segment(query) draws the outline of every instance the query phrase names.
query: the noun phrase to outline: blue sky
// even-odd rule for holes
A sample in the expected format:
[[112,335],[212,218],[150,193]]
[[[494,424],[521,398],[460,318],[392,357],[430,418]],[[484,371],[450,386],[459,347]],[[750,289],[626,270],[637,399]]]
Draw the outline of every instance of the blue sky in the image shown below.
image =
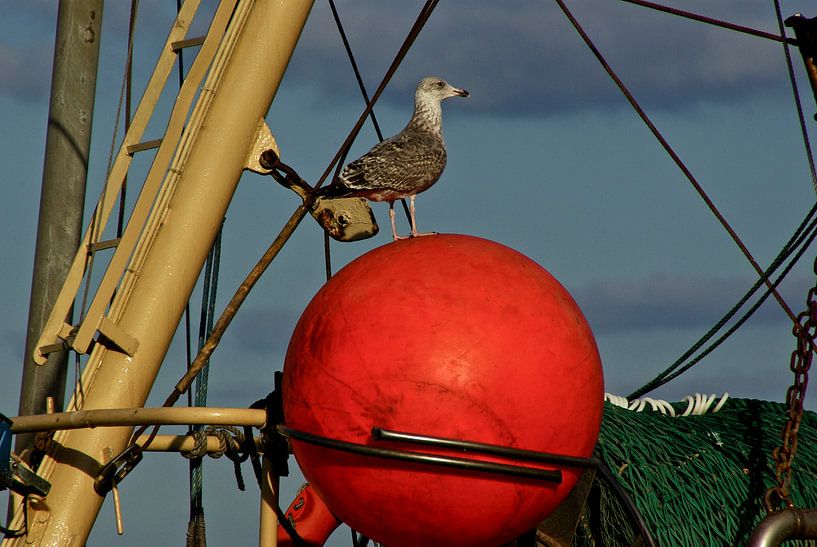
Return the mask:
[[[443,108],[449,164],[440,182],[417,200],[420,229],[481,236],[516,248],[549,269],[576,298],[593,328],[601,352],[608,391],[625,395],[654,376],[698,339],[752,285],[754,272],[670,159],[658,145],[552,2],[474,0],[441,2],[375,110],[385,134],[397,132],[409,118],[413,86],[421,77],[434,73],[471,92],[471,99],[448,101]],[[781,45],[617,2],[590,0],[567,4],[763,266],[775,256],[815,200],[798,126]],[[5,311],[0,318],[0,412],[16,414],[41,179],[57,2],[0,0],[0,152],[3,187],[0,283]],[[214,356],[209,404],[244,407],[269,392],[299,313],[323,282],[323,239],[319,227],[307,218],[256,288]],[[310,181],[320,175],[364,107],[325,2],[317,1],[268,119],[286,161]],[[791,378],[787,363],[795,344],[786,318],[771,300],[733,337],[690,372],[653,394],[674,401],[694,391],[781,401]],[[151,456],[123,487],[126,535],[112,544],[113,518],[107,503],[89,545],[171,544],[181,540],[186,522],[186,496],[171,492],[186,489],[186,465],[175,456]],[[296,197],[267,177],[244,175],[225,222],[219,311],[299,202]],[[417,13],[421,1],[338,0],[338,6],[368,87],[373,91]],[[122,1],[105,7],[88,195],[91,203],[100,191],[109,150],[125,55],[128,8]],[[255,534],[256,492],[232,493],[230,465],[208,462],[205,501],[211,542],[222,545],[235,522]],[[142,0],[137,29],[134,94],[139,95],[173,18],[175,1]],[[683,8],[771,32],[777,29],[772,2],[683,2]],[[810,250],[781,289],[795,313],[803,309],[807,288],[813,284]],[[175,343],[148,404],[160,404],[183,370],[182,342]],[[334,269],[368,250],[390,242],[387,228],[371,241],[332,245]],[[807,119],[813,133],[815,105],[797,51],[792,50]],[[143,504],[155,474],[161,472],[168,502],[159,510]],[[782,13],[814,16],[807,1],[782,1]],[[351,152],[364,153],[377,139],[367,124]],[[389,226],[385,205],[373,205],[381,229]],[[299,479],[286,480],[282,503],[286,505]]]

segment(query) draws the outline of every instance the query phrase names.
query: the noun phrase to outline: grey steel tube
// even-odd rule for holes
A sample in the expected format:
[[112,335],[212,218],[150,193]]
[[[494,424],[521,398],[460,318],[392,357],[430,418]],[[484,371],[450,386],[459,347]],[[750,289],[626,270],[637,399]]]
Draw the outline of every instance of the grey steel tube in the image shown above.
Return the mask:
[[788,508],[777,512],[771,513],[764,518],[754,531],[748,543],[749,547],[764,547],[779,546],[786,540],[812,540],[817,539],[817,509],[804,509]]
[[[54,60],[38,224],[19,408],[20,415],[41,414],[46,412],[46,397],[53,396],[57,409],[63,409],[67,359],[67,351],[52,353],[44,365],[35,364],[31,356],[63,284],[82,237],[82,222],[93,115],[101,31],[103,0],[64,0],[59,3]],[[31,436],[22,434],[16,438],[16,449],[18,453],[31,445]]]

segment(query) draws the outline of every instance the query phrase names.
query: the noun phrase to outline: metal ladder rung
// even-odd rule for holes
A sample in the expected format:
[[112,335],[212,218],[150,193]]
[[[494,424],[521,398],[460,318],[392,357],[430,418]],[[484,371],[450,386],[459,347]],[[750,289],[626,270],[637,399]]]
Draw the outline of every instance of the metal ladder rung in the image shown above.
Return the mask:
[[199,37],[182,40],[171,42],[171,47],[172,51],[177,52],[183,49],[198,46],[202,44],[205,40],[206,36],[201,36]]
[[107,240],[94,243],[88,245],[88,252],[91,253],[115,247],[119,245],[121,238],[115,238],[113,239]]
[[138,152],[139,152],[159,147],[163,139],[156,139],[154,140],[146,141],[139,143],[127,146],[126,150],[127,154],[131,156]]
[[44,356],[48,356],[49,354],[66,350],[70,349],[70,344],[64,341],[58,343],[41,346],[39,349],[40,354]]

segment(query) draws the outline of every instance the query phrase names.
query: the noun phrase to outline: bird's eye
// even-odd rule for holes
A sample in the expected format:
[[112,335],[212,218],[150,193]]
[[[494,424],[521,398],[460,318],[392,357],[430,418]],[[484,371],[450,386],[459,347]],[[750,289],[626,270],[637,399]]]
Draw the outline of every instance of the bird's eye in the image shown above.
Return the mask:
[[438,81],[437,84],[438,87],[442,88],[444,86],[444,82],[442,81]]

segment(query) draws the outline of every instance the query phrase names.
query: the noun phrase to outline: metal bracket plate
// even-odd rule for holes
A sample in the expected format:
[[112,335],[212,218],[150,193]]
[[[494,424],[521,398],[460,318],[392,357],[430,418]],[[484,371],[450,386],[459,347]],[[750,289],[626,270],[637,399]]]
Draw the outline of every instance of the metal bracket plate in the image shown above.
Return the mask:
[[270,129],[263,118],[259,118],[255,138],[248,153],[245,163],[245,168],[258,174],[267,175],[271,173],[271,169],[263,167],[259,161],[262,153],[270,149],[274,151],[276,156],[280,156],[280,150]]
[[311,214],[333,239],[344,242],[356,241],[368,238],[377,234],[379,229],[372,210],[368,203],[362,198],[318,198],[310,209]]

